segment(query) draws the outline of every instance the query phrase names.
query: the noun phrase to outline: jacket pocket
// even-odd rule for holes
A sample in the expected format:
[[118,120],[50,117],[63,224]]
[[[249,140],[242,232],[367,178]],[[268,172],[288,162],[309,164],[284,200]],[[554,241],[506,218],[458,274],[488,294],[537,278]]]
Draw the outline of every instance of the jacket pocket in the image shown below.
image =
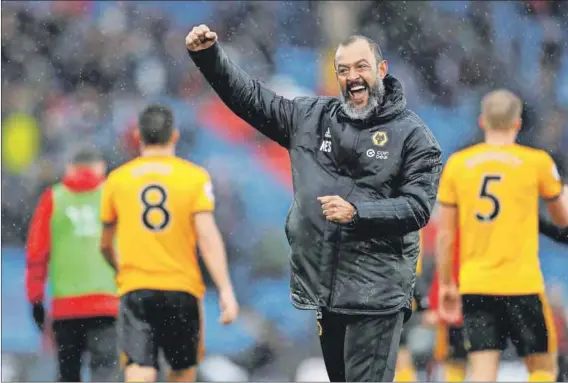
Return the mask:
[[285,222],[285,231],[286,237],[290,245],[292,242],[291,240],[290,219],[294,209],[296,208],[296,203],[295,199],[294,199],[289,209],[288,210]]
[[371,253],[385,253],[394,255],[398,255],[401,259],[403,252],[403,241],[402,237],[398,236],[385,236],[379,239],[373,238],[363,242],[364,251]]
[[404,274],[404,260],[401,253],[402,245],[400,237],[389,237],[358,242],[353,244],[341,252],[335,282],[332,307],[338,309],[371,312],[389,311],[404,304],[406,297]]

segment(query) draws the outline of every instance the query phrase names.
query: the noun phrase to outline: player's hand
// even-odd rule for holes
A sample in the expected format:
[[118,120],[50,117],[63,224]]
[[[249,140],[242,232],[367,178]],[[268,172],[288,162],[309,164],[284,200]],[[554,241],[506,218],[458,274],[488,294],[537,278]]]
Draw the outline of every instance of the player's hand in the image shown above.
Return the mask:
[[206,25],[202,24],[193,28],[186,37],[185,42],[187,49],[194,52],[203,50],[208,48],[215,44],[217,40],[217,34],[211,31]]
[[39,303],[34,303],[32,306],[32,315],[34,322],[38,328],[39,330],[43,332],[45,325],[46,316],[45,309],[42,302]]
[[441,320],[447,323],[452,324],[458,322],[461,318],[461,298],[456,285],[452,284],[450,285],[440,285],[439,292],[439,309],[438,313]]
[[221,314],[219,319],[222,324],[227,325],[233,322],[238,317],[239,311],[239,306],[232,289],[220,292],[219,302],[220,306]]
[[316,198],[322,205],[322,211],[327,220],[333,222],[342,224],[346,224],[351,222],[355,214],[355,209],[353,205],[338,196],[324,196]]

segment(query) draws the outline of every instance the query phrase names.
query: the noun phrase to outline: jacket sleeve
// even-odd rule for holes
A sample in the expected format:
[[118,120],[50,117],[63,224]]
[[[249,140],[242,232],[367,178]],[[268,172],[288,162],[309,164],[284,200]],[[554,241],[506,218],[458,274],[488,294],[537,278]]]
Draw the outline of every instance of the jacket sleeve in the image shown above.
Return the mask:
[[41,196],[35,211],[30,225],[26,247],[26,270],[25,277],[27,298],[30,303],[37,303],[43,301],[48,268],[51,243],[50,223],[53,209],[53,195],[50,187]]
[[407,233],[416,231],[424,227],[428,222],[436,200],[442,166],[441,151],[439,145],[429,130],[424,124],[417,128],[407,137],[403,151],[403,163],[400,178],[400,186],[396,197],[378,200],[351,201],[358,211],[359,219],[357,226],[361,225],[370,228],[378,233],[387,233],[393,235],[403,235]]
[[424,247],[423,233],[420,231],[420,249],[417,261],[416,268],[416,281],[414,289],[414,299],[416,306],[417,310],[423,310],[428,307],[427,296],[427,287],[425,283],[424,277],[422,274],[423,269]]
[[295,102],[275,94],[259,81],[252,78],[240,68],[228,57],[219,44],[219,42],[204,50],[196,52],[188,51],[190,56],[205,78],[226,105],[238,116],[259,131],[285,148],[290,148],[290,138],[293,132],[293,119]]

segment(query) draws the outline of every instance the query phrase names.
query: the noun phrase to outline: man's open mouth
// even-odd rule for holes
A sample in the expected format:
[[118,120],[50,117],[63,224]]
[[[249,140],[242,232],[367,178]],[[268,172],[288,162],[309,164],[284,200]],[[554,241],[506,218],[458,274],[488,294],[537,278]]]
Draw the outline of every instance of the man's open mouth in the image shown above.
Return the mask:
[[367,93],[367,87],[363,85],[354,85],[356,86],[351,86],[349,89],[349,93],[352,99],[357,101],[363,99],[363,98]]

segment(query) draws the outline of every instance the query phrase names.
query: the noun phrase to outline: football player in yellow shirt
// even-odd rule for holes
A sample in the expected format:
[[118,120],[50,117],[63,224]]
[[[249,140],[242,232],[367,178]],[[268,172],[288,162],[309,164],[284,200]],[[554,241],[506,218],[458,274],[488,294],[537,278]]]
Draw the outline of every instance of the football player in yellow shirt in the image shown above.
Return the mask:
[[[203,341],[202,316],[200,303],[205,291],[195,246],[200,248],[205,264],[220,292],[221,323],[229,324],[237,317],[239,309],[230,280],[224,246],[213,216],[214,200],[210,178],[206,170],[175,156],[175,145],[180,133],[174,128],[172,111],[165,106],[150,105],[141,113],[138,130],[141,143],[141,156],[123,165],[112,172],[104,186],[101,209],[101,218],[104,224],[101,247],[106,259],[117,271],[117,284],[121,298],[119,330],[121,348],[126,357],[125,377],[127,381],[152,381],[156,380],[158,351],[162,349],[165,357],[172,370],[169,377],[170,381],[187,381],[195,379],[195,368],[202,352]],[[118,255],[112,250],[115,236],[118,244]]]
[[[485,132],[485,142],[455,153],[449,159],[442,176],[438,196],[441,212],[438,246],[438,271],[440,278],[440,317],[452,322],[458,318],[461,310],[464,317],[465,344],[471,369],[470,381],[496,381],[501,352],[506,346],[507,340],[511,339],[520,357],[524,358],[530,377],[529,381],[554,381],[556,374],[556,336],[550,310],[544,295],[545,287],[538,256],[538,239],[539,227],[538,200],[542,197],[555,224],[563,228],[568,227],[568,195],[553,160],[546,152],[514,144],[521,125],[522,101],[507,90],[497,90],[483,97],[481,107],[480,126]],[[459,292],[452,280],[453,241],[458,230],[460,234],[460,257]]]

